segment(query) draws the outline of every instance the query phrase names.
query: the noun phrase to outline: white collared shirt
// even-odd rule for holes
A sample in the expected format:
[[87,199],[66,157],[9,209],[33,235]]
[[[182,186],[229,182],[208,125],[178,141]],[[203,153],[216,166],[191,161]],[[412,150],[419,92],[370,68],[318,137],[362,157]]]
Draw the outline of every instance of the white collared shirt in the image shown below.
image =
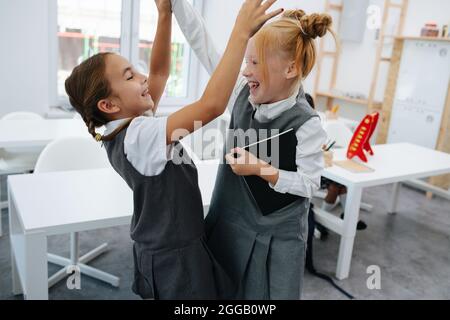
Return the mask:
[[[173,153],[173,145],[166,145],[166,135],[167,117],[156,117],[149,115],[145,115],[133,119],[128,128],[125,136],[124,145],[124,152],[128,160],[139,173],[146,176],[154,176],[159,174],[164,170],[166,163],[172,159]],[[106,129],[104,135],[108,135],[118,127],[121,123],[128,119],[122,119],[109,122],[105,125]]]
[[[320,187],[320,179],[324,166],[322,147],[326,140],[326,134],[322,127],[319,117],[314,117],[303,124],[296,133],[297,140],[296,155],[297,172],[279,170],[279,178],[275,186],[268,184],[276,191],[282,193],[289,193],[300,196],[311,198],[316,190]],[[187,40],[202,64],[211,76],[220,61],[221,56],[216,49],[202,17],[186,0],[172,0],[172,9],[179,25]],[[271,104],[253,105],[257,110],[254,118],[260,122],[267,122],[277,118],[280,114],[294,106],[296,101],[296,94],[287,99],[277,102]],[[246,79],[241,75],[238,80],[234,89],[227,108],[231,112],[238,96],[241,91],[247,83]]]

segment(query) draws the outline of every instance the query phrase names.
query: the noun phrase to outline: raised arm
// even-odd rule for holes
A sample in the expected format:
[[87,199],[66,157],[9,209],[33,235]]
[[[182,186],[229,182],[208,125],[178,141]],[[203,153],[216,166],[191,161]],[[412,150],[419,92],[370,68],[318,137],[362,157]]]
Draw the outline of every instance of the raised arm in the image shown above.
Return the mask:
[[157,28],[150,59],[150,69],[148,85],[150,93],[155,104],[153,111],[155,113],[165,89],[166,84],[170,74],[171,55],[172,13],[170,0],[155,0],[158,11],[158,19]]
[[186,0],[171,0],[172,4],[172,10],[175,16],[179,26],[190,46],[193,50],[201,63],[210,75],[213,73],[220,61],[221,54],[218,51],[213,42],[211,35],[208,33],[205,22],[199,12]]
[[271,7],[277,0],[267,0],[262,5],[262,0],[246,0],[241,8],[225,52],[220,62],[209,81],[204,93],[199,101],[185,107],[169,116],[166,128],[166,135],[168,144],[178,140],[197,129],[194,125],[194,121],[200,121],[202,126],[213,120],[224,112],[238,76],[248,41],[262,26],[266,21],[282,12],[282,9],[266,14],[266,10]]

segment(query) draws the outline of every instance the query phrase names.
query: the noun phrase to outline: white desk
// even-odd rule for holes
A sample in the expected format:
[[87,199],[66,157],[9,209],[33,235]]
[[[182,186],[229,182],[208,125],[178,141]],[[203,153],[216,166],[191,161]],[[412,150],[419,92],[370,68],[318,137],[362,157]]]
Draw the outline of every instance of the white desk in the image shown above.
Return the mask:
[[[6,151],[20,154],[30,152],[37,154],[49,143],[54,140],[59,138],[77,136],[83,136],[90,137],[85,124],[82,120],[72,119],[55,120],[42,119],[38,120],[0,120],[0,149],[6,149]],[[34,159],[20,166],[12,168],[12,170],[0,171],[0,174],[5,175],[12,173],[24,172],[30,170],[34,167]],[[2,224],[0,218],[0,238],[2,235]]]
[[[325,170],[323,176],[346,186],[347,190],[347,197],[344,221],[315,207],[317,221],[341,235],[339,252],[336,273],[338,279],[348,278],[350,267],[354,240],[359,213],[362,193],[363,188],[393,183],[393,190],[388,209],[391,213],[395,212],[399,189],[399,182],[412,179],[421,178],[450,173],[450,154],[445,153],[406,143],[379,145],[373,147],[374,156],[369,156],[367,165],[376,170],[371,173],[352,173],[335,165]],[[346,149],[334,150],[334,160],[345,160]]]
[[[47,239],[48,235],[63,234],[129,224],[133,209],[132,193],[124,181],[111,169],[91,170],[10,176],[8,180],[10,209],[9,211],[13,294],[24,293],[25,299],[48,299]],[[204,207],[209,205],[217,171],[218,161],[205,161],[197,164],[199,175],[199,181]]]

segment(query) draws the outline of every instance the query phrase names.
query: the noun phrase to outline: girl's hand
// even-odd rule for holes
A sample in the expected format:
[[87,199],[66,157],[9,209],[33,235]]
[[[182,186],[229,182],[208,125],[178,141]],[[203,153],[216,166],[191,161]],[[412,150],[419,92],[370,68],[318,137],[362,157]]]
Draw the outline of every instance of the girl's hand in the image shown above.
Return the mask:
[[338,115],[337,114],[327,110],[325,113],[327,121],[328,120],[336,120],[338,119]]
[[[252,154],[243,149],[239,148],[233,148],[230,153],[225,156],[226,161],[230,166],[232,170],[236,175],[243,176],[259,175],[262,167],[262,161],[260,160]],[[234,155],[238,155],[236,159]]]
[[[324,155],[325,167],[327,168],[333,166],[333,152],[329,151],[324,151]],[[327,148],[326,147],[324,144],[323,149]]]
[[164,13],[166,13],[171,14],[172,12],[171,0],[155,0],[155,3],[157,7],[159,14]]
[[249,37],[250,38],[263,26],[265,22],[283,12],[283,9],[279,9],[266,14],[266,11],[278,0],[266,0],[263,4],[261,0],[246,0],[242,6],[238,15],[235,25],[235,30]]

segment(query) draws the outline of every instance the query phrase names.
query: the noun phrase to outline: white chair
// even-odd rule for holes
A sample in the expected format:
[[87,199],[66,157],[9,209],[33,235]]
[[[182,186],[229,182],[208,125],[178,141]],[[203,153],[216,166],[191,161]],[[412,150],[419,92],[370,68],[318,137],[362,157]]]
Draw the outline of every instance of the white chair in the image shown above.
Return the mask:
[[[9,148],[7,149],[0,149],[0,177],[12,174],[17,174],[32,171],[38,157],[40,150],[32,150],[26,151]],[[11,121],[20,120],[37,120],[44,119],[39,114],[28,112],[13,112],[3,116],[1,120]],[[0,188],[0,236],[2,236],[1,217],[1,210],[8,207],[7,201],[1,201],[1,185]]]
[[44,119],[39,114],[31,112],[12,112],[7,114],[2,117],[2,120],[39,120]]
[[[71,137],[56,140],[47,145],[40,155],[35,167],[34,174],[49,172],[62,171],[83,170],[102,168],[108,168],[110,165],[105,150],[101,148],[100,144],[90,138],[78,137]],[[48,261],[55,264],[65,267],[49,278],[49,288],[67,276],[66,270],[68,266],[79,266],[81,273],[108,283],[118,288],[120,279],[117,277],[87,265],[87,263],[106,251],[108,243],[104,243],[100,246],[80,257],[79,256],[79,233],[71,233],[70,238],[70,259],[48,253]]]

